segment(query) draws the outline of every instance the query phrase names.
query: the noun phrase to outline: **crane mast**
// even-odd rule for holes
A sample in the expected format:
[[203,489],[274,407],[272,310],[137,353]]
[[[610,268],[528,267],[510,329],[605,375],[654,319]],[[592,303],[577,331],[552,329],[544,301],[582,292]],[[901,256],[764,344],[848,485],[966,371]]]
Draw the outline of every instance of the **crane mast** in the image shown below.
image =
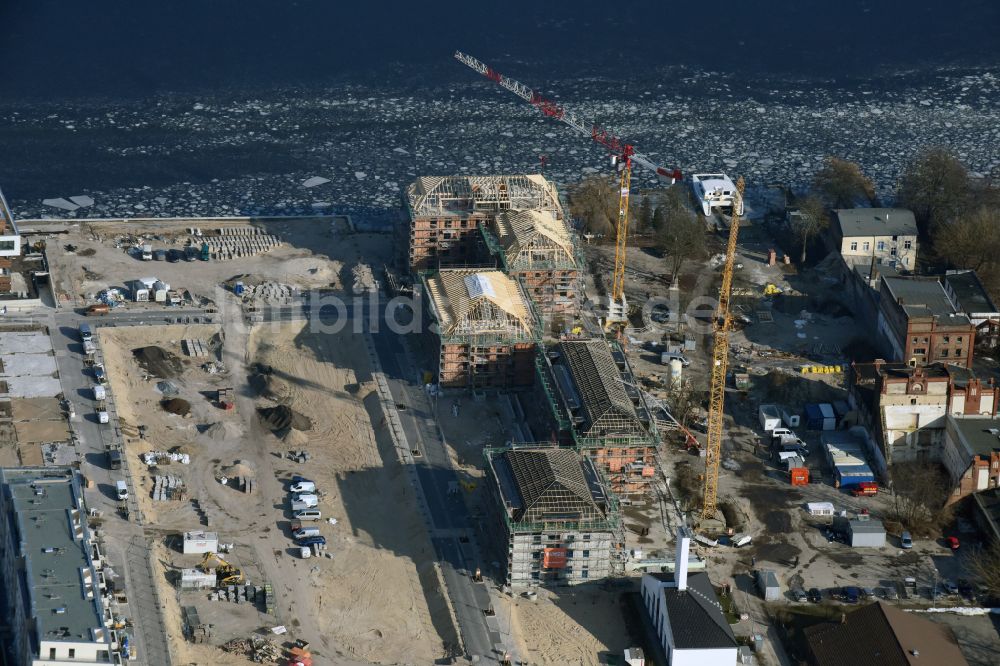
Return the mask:
[[702,520],[715,519],[723,430],[725,388],[729,349],[730,311],[729,307],[740,219],[738,213],[745,186],[744,178],[737,179],[734,202],[718,304],[715,315],[707,434],[706,457],[706,467],[704,479]]
[[521,98],[541,111],[543,115],[553,118],[602,145],[612,153],[614,162],[620,168],[619,191],[619,211],[616,228],[615,262],[608,308],[607,324],[609,328],[627,322],[627,308],[624,285],[626,259],[629,201],[632,166],[633,162],[653,171],[660,180],[672,184],[682,177],[681,171],[656,165],[651,159],[635,151],[634,147],[610,131],[595,123],[584,122],[573,113],[557,103],[547,99],[527,86],[496,71],[472,56],[456,51],[455,58],[475,71]]

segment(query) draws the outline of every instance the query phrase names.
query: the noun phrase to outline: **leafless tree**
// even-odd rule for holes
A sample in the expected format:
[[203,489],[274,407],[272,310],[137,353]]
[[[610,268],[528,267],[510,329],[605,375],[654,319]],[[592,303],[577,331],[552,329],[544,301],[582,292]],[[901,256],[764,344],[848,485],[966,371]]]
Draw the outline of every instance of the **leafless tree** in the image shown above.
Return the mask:
[[617,189],[610,179],[598,176],[594,176],[583,181],[570,192],[570,205],[572,216],[583,220],[585,229],[592,233],[611,235],[615,233],[618,217],[619,199]]
[[682,192],[676,187],[669,189],[662,203],[657,208],[654,218],[660,217],[656,235],[657,246],[667,255],[667,263],[671,277],[676,278],[684,261],[691,258],[697,258],[704,252],[705,242],[705,226],[694,212],[684,204]]
[[965,557],[965,566],[972,576],[985,586],[992,596],[1000,597],[1000,541],[995,541],[987,547],[978,547]]
[[952,489],[949,475],[941,465],[915,461],[893,464],[890,469],[893,493],[893,507],[890,513],[892,518],[914,533],[928,535],[938,532],[951,516],[951,506],[945,504]]
[[939,147],[933,147],[924,151],[909,164],[900,181],[898,196],[900,204],[913,212],[923,234],[932,233],[937,225],[951,222],[968,205],[970,198],[970,184],[966,168],[957,157],[946,149]]
[[1000,263],[1000,208],[981,206],[965,213],[961,213],[951,221],[938,223],[934,228],[932,236],[935,248],[939,256],[952,265],[963,268],[970,268],[983,273],[992,273]]
[[875,199],[874,185],[870,179],[864,175],[860,167],[857,163],[835,157],[827,157],[824,166],[814,175],[814,186],[831,208],[846,208],[854,206],[861,199],[871,202]]
[[805,263],[807,256],[807,248],[809,241],[828,227],[829,223],[829,218],[826,207],[821,198],[816,195],[809,195],[796,202],[800,215],[792,218],[792,230],[801,243],[802,247],[800,262]]

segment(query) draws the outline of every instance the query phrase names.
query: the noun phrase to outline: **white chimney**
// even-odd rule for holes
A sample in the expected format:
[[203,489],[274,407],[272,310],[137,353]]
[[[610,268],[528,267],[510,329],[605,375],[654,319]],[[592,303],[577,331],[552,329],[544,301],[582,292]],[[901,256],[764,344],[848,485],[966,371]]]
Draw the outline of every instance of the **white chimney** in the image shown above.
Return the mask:
[[678,528],[677,533],[677,548],[675,556],[675,572],[674,577],[676,584],[678,590],[686,590],[688,570],[690,542],[690,534],[684,526]]

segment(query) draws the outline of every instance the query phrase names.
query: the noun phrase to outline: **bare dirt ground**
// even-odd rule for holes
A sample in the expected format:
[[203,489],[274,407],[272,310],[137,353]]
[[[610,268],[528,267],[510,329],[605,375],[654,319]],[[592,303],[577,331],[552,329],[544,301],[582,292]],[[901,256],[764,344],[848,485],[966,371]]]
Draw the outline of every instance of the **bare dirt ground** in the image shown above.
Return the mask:
[[519,596],[504,603],[506,607],[497,611],[510,613],[511,625],[521,644],[521,651],[532,664],[575,665],[587,666],[608,663],[606,656],[610,653],[619,656],[630,645],[621,605],[614,602],[614,593],[595,585],[553,590],[539,589],[536,601]]
[[[291,636],[309,640],[318,663],[428,664],[459,643],[430,542],[416,510],[409,483],[397,461],[372,384],[363,338],[347,329],[338,335],[312,334],[300,323],[244,330],[238,309],[231,308],[222,325],[105,327],[99,333],[142,513],[164,537],[155,544],[153,557],[175,655],[180,663],[249,663],[210,646],[193,646],[180,638],[180,606],[195,605],[204,621],[216,624],[215,645],[281,624]],[[264,255],[227,262],[141,262],[115,246],[126,232],[144,232],[155,248],[181,247],[187,223],[158,223],[133,229],[115,225],[84,225],[52,239],[53,275],[64,302],[84,305],[82,297],[150,273],[178,288],[199,287],[207,299],[235,298],[215,291],[214,285],[242,275],[299,289],[348,287],[359,275],[377,278],[391,248],[385,236],[349,233],[341,221],[320,218],[266,223],[267,232],[279,235],[285,245]],[[249,605],[209,600],[207,592],[181,592],[173,586],[179,569],[197,566],[202,556],[180,554],[178,533],[196,528],[219,532],[221,541],[235,546],[225,558],[243,570],[252,584],[272,583],[278,601],[272,617]],[[317,482],[324,521],[317,523],[329,543],[323,557],[301,560],[290,535],[287,485],[292,474],[303,474]],[[257,408],[289,405],[302,419],[301,428],[274,432],[258,417]],[[153,473],[182,478],[188,495],[181,501],[154,502],[151,498]],[[139,364],[132,351],[143,346],[161,348],[176,369],[156,378]],[[138,455],[152,450],[187,452],[192,464],[168,463],[146,470]],[[162,408],[164,379],[191,408],[187,415],[170,414]],[[237,467],[255,479],[255,493],[247,494],[217,479]],[[198,338],[210,348],[210,358],[185,357],[180,340]],[[218,388],[234,387],[237,409],[226,412],[215,403]],[[271,366],[268,383],[251,385],[249,374],[255,363]],[[308,450],[313,458],[305,465],[282,458],[289,449]],[[223,371],[209,374],[202,366],[209,360],[224,363]],[[128,302],[129,310],[147,306]]]
[[[249,338],[229,330],[222,340],[217,326],[120,327],[100,330],[101,340],[124,431],[128,434],[139,424],[146,426],[146,438],[128,437],[127,452],[132,458],[143,512],[165,535],[193,529],[219,530],[221,541],[235,543],[234,554],[224,556],[245,571],[254,584],[272,583],[278,598],[275,617],[249,607],[207,600],[205,592],[178,592],[166,580],[179,568],[196,566],[201,556],[180,555],[174,546],[160,546],[156,556],[162,570],[161,593],[171,606],[196,605],[203,619],[216,622],[216,645],[263,627],[285,624],[293,635],[311,640],[315,653],[335,663],[429,663],[444,653],[443,643],[455,636],[439,627],[452,625],[449,610],[442,595],[433,553],[402,472],[394,459],[384,460],[371,416],[378,417],[362,339],[348,331],[338,335],[310,334],[302,323],[257,329]],[[330,558],[300,560],[293,552],[288,525],[289,512],[284,485],[293,473],[309,475],[321,491],[320,510],[338,524],[317,523],[328,540]],[[154,502],[150,499],[151,477],[137,458],[141,452],[175,448],[191,454],[191,465],[161,465],[157,473],[179,476],[212,522],[206,529],[189,501]],[[260,422],[255,408],[279,403],[258,397],[246,380],[247,362],[272,366],[271,393],[310,421],[310,430],[273,433]],[[182,359],[183,371],[168,379],[179,389],[177,397],[192,403],[189,417],[164,412],[156,378],[147,377],[131,350],[152,344]],[[206,360],[183,357],[181,338],[215,340],[215,357],[226,359],[226,372],[211,375],[199,366]],[[216,480],[238,461],[256,477],[256,491],[249,496]],[[175,648],[189,662],[202,663],[207,647],[194,648],[179,640],[179,627],[170,626]],[[238,397],[235,411],[224,411],[214,404],[215,389],[235,385]],[[313,459],[305,466],[280,458],[290,448],[309,450]]]
[[[138,224],[87,222],[69,226],[69,233],[50,236],[48,254],[56,298],[64,303],[80,306],[92,301],[93,296],[107,287],[123,287],[131,280],[153,276],[171,285],[174,290],[189,290],[195,298],[217,299],[216,286],[238,277],[248,276],[251,281],[267,281],[301,289],[314,288],[339,289],[350,284],[350,268],[359,261],[367,262],[377,277],[391,254],[391,244],[386,235],[349,233],[342,218],[319,217],[271,221],[199,222],[153,222]],[[187,231],[190,226],[201,227],[206,234],[222,227],[254,227],[280,238],[281,246],[255,256],[223,261],[143,261],[130,250],[139,237],[156,249],[182,249],[189,238]],[[130,303],[129,308],[142,308],[143,304]]]

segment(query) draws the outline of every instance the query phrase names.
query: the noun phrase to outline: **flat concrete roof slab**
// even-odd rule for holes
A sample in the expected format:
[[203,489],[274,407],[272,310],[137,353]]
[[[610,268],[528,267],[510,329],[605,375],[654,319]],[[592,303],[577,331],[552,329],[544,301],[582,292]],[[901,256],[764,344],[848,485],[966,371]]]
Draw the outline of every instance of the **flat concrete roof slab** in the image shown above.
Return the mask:
[[3,343],[2,356],[13,354],[26,353],[35,353],[44,354],[50,352],[52,348],[49,336],[42,332],[38,331],[33,331],[29,332],[3,332]]
[[59,379],[55,377],[12,377],[3,379],[8,384],[9,395],[12,397],[35,398],[40,397],[53,397],[59,395],[62,390]]
[[0,373],[0,377],[8,378],[17,377],[43,377],[54,375],[57,371],[56,357],[45,354],[2,354],[0,358],[3,364],[3,369]]

